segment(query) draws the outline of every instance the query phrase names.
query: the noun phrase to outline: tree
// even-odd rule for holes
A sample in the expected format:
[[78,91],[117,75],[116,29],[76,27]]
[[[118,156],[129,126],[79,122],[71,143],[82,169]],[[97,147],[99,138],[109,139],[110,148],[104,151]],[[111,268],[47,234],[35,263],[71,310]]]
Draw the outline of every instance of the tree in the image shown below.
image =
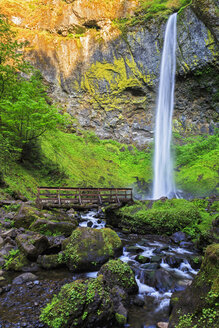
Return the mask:
[[4,97],[10,89],[11,85],[15,83],[17,76],[17,72],[27,72],[29,66],[27,62],[24,61],[21,50],[26,43],[18,43],[15,39],[16,34],[12,31],[7,19],[7,18],[0,14],[0,99]]
[[[24,59],[20,51],[23,45],[18,43],[15,39],[15,34],[12,30],[7,20],[4,16],[0,15],[0,136],[1,144],[0,149],[1,157],[5,158],[5,154],[10,154],[13,158],[22,160],[28,150],[36,143],[38,138],[49,129],[54,129],[62,119],[62,117],[55,106],[50,105],[46,91],[46,87],[44,86],[40,72],[33,69]],[[23,72],[28,73],[25,79]]]

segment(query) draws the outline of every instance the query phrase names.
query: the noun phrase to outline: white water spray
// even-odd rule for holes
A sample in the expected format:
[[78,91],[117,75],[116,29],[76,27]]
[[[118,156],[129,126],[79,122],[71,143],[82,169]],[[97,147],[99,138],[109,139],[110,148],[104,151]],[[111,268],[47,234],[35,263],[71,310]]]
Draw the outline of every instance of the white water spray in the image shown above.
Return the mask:
[[158,103],[156,113],[155,136],[155,146],[154,169],[153,195],[153,199],[158,199],[163,196],[170,197],[176,194],[175,185],[173,175],[173,167],[170,149],[170,145],[172,132],[172,118],[174,103],[174,92],[175,82],[176,60],[175,56],[176,48],[176,39],[177,35],[176,30],[177,14],[172,14],[167,23],[165,34],[164,44],[161,64],[160,77],[159,90]]

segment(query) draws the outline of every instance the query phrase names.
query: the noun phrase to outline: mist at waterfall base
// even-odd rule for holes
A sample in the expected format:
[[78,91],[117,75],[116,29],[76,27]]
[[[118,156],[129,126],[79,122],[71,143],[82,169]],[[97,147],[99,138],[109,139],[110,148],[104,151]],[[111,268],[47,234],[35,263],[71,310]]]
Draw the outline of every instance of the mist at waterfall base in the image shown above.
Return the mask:
[[154,171],[153,188],[152,199],[158,199],[162,197],[166,197],[171,198],[176,197],[176,189],[173,174],[173,162],[171,152],[172,119],[174,104],[175,73],[176,71],[176,50],[177,28],[176,26],[177,22],[177,14],[175,13],[169,17],[166,27],[161,64],[158,100],[156,112],[155,133],[155,138]]

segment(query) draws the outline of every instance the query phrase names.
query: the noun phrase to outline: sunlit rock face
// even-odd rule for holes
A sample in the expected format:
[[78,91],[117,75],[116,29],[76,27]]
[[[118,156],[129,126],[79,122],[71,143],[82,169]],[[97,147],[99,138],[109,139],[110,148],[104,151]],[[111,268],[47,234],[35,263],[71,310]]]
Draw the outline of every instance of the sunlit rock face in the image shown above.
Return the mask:
[[[78,1],[62,0],[16,0],[18,1],[3,0],[0,4],[0,11],[6,14],[17,32],[20,40],[29,40],[29,44],[25,50],[27,58],[37,67],[41,70],[46,81],[50,84],[51,96],[69,113],[77,118],[77,127],[94,131],[100,138],[112,138],[125,143],[133,143],[141,148],[146,147],[153,137],[154,114],[162,48],[164,33],[165,21],[161,18],[152,19],[143,25],[130,27],[122,34],[115,23],[116,19],[132,15],[138,6],[138,1],[111,0],[107,3],[99,0],[83,0]],[[216,66],[217,52],[215,39],[217,34],[215,28],[210,27],[214,24],[213,0],[209,0],[210,8],[207,14],[202,8],[195,5],[184,10],[178,19],[177,72],[176,84],[174,128],[183,133],[198,130],[195,132],[212,132],[216,118],[216,91],[214,85],[214,80],[217,75]]]

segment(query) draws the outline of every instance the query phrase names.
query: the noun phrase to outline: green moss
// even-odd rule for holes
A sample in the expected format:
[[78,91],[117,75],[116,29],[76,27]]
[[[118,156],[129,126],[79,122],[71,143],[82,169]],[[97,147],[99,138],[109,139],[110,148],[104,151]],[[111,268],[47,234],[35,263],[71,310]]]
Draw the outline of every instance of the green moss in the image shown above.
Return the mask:
[[117,211],[117,215],[121,218],[121,226],[129,227],[130,230],[135,232],[144,233],[172,234],[173,232],[177,231],[194,224],[201,217],[199,212],[195,205],[188,201],[183,199],[174,199],[170,200],[166,200],[165,202],[157,201],[153,203],[152,208],[148,208],[149,202],[137,202],[131,206],[126,206]]
[[6,261],[4,265],[4,267],[6,270],[17,271],[22,271],[22,269],[23,267],[28,265],[29,263],[27,259],[23,253],[21,253],[18,249],[16,250],[14,249],[10,251],[8,256],[5,257]]
[[64,248],[63,257],[69,268],[73,271],[83,270],[93,268],[97,268],[110,257],[114,257],[117,250],[122,248],[122,243],[116,232],[108,228],[101,229],[81,228],[77,228],[72,234],[69,238],[67,244]]
[[219,282],[219,244],[211,244],[206,250],[205,256],[201,268],[192,285],[194,297],[201,300],[201,305],[199,302],[195,303],[196,305],[192,313],[185,314],[179,317],[179,321],[175,328],[185,328],[189,327],[196,328],[217,328],[219,323]]
[[118,324],[122,326],[126,324],[127,319],[124,315],[117,313],[115,314],[115,318]]
[[108,293],[104,290],[104,286],[102,280],[102,276],[97,277],[99,278],[93,279],[89,279],[84,281],[80,280],[77,280],[72,283],[64,285],[61,289],[60,293],[57,296],[55,295],[52,300],[42,311],[40,317],[41,321],[45,323],[51,328],[58,328],[70,326],[81,326],[85,327],[87,322],[89,322],[89,316],[96,315],[96,313],[91,313],[93,307],[88,305],[94,303],[94,298],[98,301],[98,309],[99,313],[103,312],[105,306],[110,303],[110,297]]
[[105,254],[109,254],[110,256],[114,256],[115,252],[115,249],[121,248],[122,246],[122,245],[121,241],[116,232],[109,228],[105,228],[101,230],[102,232],[104,243],[104,252]]
[[127,291],[134,288],[135,290],[136,284],[135,277],[133,272],[129,265],[126,263],[124,263],[120,260],[111,260],[104,264],[105,265],[101,267],[101,272],[103,275],[106,271],[108,276],[107,280],[109,284],[108,277],[110,280],[110,287],[117,285],[119,286],[126,291]]
[[[81,88],[89,92],[94,102],[97,106],[99,105],[107,111],[117,109],[121,107],[121,103],[125,101],[124,94],[123,97],[119,94],[127,88],[134,87],[141,87],[145,84],[152,87],[155,76],[151,75],[144,75],[134,60],[130,52],[131,59],[120,57],[122,58],[114,58],[113,63],[105,62],[97,62],[91,66],[87,72],[84,75],[82,79]],[[132,74],[127,72],[127,65]],[[145,101],[146,97],[142,97],[141,102]],[[104,95],[102,91],[103,85],[105,90]],[[116,96],[120,95],[119,97]]]
[[125,36],[129,27],[137,25],[143,25],[148,24],[149,19],[155,19],[157,20],[162,19],[167,19],[169,15],[170,15],[174,12],[178,11],[180,13],[188,6],[192,4],[192,0],[141,0],[140,5],[135,12],[134,15],[127,18],[116,19],[114,22],[115,25],[119,27],[123,34]]

